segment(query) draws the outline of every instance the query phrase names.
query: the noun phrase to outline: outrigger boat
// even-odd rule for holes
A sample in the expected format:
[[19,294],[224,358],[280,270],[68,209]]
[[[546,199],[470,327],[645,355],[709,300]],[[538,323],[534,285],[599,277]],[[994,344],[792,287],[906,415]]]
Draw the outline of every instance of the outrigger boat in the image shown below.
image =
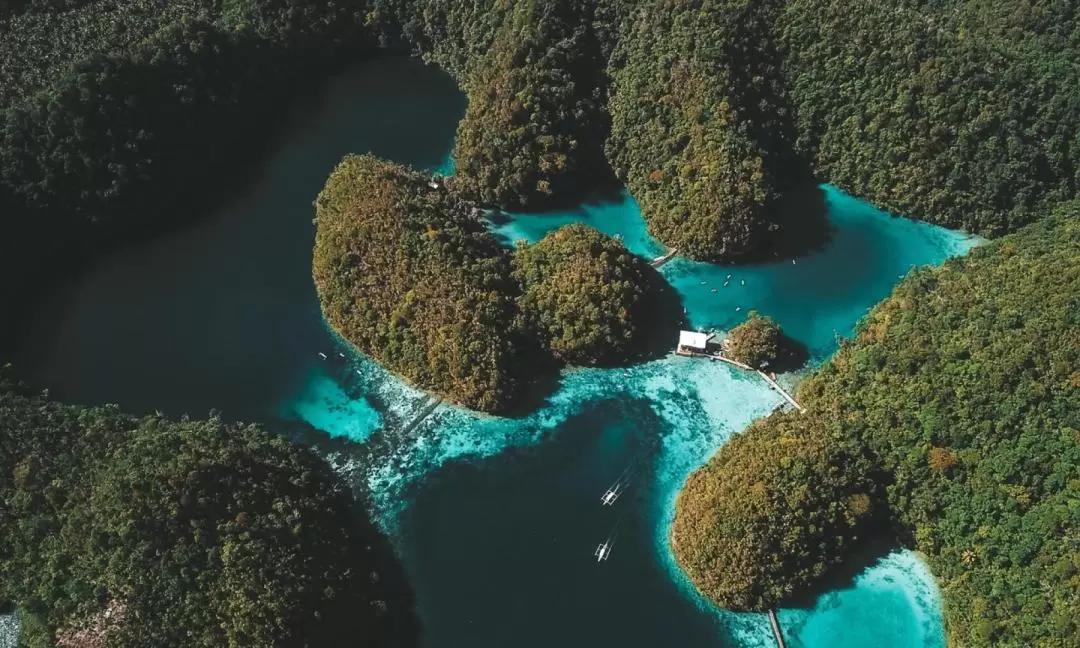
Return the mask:
[[604,542],[598,545],[594,553],[598,563],[608,561],[619,533],[619,527],[621,523],[621,516]]
[[604,493],[601,498],[602,505],[609,506],[615,503],[615,502],[625,490],[626,484],[619,482],[615,484]]
[[613,484],[604,492],[601,498],[602,505],[607,506],[613,505],[626,489],[630,482],[631,471],[632,465],[628,465]]

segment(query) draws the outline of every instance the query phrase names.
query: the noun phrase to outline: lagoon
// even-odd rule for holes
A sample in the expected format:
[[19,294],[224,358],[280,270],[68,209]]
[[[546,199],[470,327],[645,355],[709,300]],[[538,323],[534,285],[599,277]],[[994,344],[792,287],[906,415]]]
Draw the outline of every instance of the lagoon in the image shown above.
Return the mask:
[[[43,309],[21,345],[23,373],[64,401],[119,404],[132,412],[201,416],[216,408],[227,417],[265,421],[302,420],[317,430],[310,437],[335,466],[370,496],[374,515],[396,545],[416,592],[425,647],[580,646],[768,646],[772,640],[764,616],[715,612],[696,597],[672,562],[665,539],[679,485],[729,437],[777,405],[780,397],[756,379],[720,363],[670,357],[626,369],[570,371],[544,407],[521,419],[486,418],[442,404],[417,426],[405,429],[428,398],[337,343],[321,321],[310,276],[313,200],[333,166],[347,153],[371,153],[444,173],[465,100],[446,76],[414,61],[387,59],[366,63],[327,84],[321,103],[305,108],[295,128],[266,162],[260,179],[224,209],[192,227],[114,256],[78,279]],[[811,256],[748,266],[717,266],[676,259],[661,271],[681,294],[693,325],[727,330],[753,309],[771,316],[811,350],[812,363],[824,360],[864,313],[914,266],[939,263],[978,243],[968,236],[889,216],[831,187],[822,188],[833,233],[828,246]],[[852,587],[823,596],[814,609],[780,612],[792,647],[876,646],[942,647],[941,613],[932,578],[911,554],[900,552],[860,575]],[[556,225],[580,220],[622,237],[631,249],[649,258],[662,250],[647,234],[632,197],[625,195],[546,215],[503,215],[492,228],[507,241],[534,240]],[[602,491],[628,468],[634,477],[626,494],[612,508],[599,505]],[[596,544],[609,537],[616,539],[611,559],[598,565],[592,556]]]

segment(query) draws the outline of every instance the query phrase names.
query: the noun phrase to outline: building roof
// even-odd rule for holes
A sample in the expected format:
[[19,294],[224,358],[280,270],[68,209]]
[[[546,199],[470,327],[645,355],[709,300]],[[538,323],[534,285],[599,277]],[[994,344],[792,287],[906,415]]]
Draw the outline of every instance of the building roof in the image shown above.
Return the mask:
[[680,331],[679,340],[679,345],[682,346],[705,350],[708,342],[714,335],[702,332],[684,331]]

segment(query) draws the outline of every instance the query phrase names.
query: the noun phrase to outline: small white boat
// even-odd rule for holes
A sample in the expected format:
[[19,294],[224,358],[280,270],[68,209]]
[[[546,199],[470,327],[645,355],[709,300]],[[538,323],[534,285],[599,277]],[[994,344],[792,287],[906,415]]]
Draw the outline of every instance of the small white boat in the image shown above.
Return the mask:
[[594,553],[598,563],[601,562],[607,561],[610,556],[612,546],[610,540],[605,540],[605,542],[599,545]]
[[325,360],[327,359],[327,355],[326,354],[322,352],[318,352],[319,357]]
[[602,495],[601,500],[602,505],[609,506],[615,503],[625,489],[624,484],[616,484],[614,487],[609,489]]
[[603,494],[601,498],[601,502],[603,506],[609,506],[614,504],[625,491],[630,482],[632,464],[627,466],[617,479]]
[[339,351],[338,355],[340,358],[345,359],[346,357],[344,353],[340,352]]

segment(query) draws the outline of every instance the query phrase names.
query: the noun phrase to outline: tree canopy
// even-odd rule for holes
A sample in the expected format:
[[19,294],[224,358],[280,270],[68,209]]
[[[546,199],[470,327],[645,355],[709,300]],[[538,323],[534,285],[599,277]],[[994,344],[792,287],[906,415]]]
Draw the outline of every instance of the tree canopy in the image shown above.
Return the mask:
[[529,0],[515,3],[485,56],[481,57],[463,83],[470,100],[458,132],[454,156],[456,163],[456,188],[466,196],[486,204],[535,209],[582,196],[608,177],[602,153],[607,121],[602,110],[603,86],[602,68],[588,4],[546,0]]
[[307,451],[254,426],[224,424],[220,419],[172,421],[157,417],[133,418],[112,407],[80,408],[24,395],[6,384],[0,385],[0,600],[16,602],[24,617],[21,645],[36,647],[67,645],[155,646],[321,646],[335,643],[342,635],[356,638],[358,645],[383,645],[389,640],[386,589],[377,575],[378,563],[388,558],[370,550],[379,541],[374,531],[362,529],[354,520],[352,497],[326,464]]
[[495,412],[511,409],[526,391],[527,379],[565,365],[622,363],[647,351],[646,342],[660,329],[677,330],[677,305],[663,298],[665,286],[645,261],[631,254],[617,241],[581,224],[558,229],[535,245],[511,251],[500,247],[476,214],[476,207],[428,176],[370,156],[349,156],[334,171],[317,201],[317,231],[312,271],[326,320],[342,337],[413,384],[476,410]]
[[795,0],[787,5],[780,22],[780,43],[802,151],[813,159],[818,177],[895,213],[991,236],[1002,235],[1046,214],[1053,205],[1076,196],[1080,129],[1080,98],[1072,89],[1080,85],[1080,71],[1077,67],[1080,27],[1075,3],[1038,0],[1018,4],[957,0],[906,0],[884,3],[849,0]]
[[413,384],[436,392],[470,408],[494,412],[510,406],[523,370],[523,340],[515,324],[517,287],[510,275],[510,255],[497,244],[478,219],[469,215],[469,207],[440,186],[431,189],[427,176],[369,156],[349,156],[334,170],[316,202],[317,222],[313,274],[326,320],[342,337]]
[[664,243],[695,259],[739,258],[755,249],[771,228],[770,213],[787,187],[810,179],[793,152],[795,133],[773,34],[782,3],[731,1],[696,3],[673,3],[663,0],[639,2],[620,25],[618,40],[609,63],[612,86],[609,108],[613,124],[607,148],[612,167],[638,200],[651,233]]
[[751,310],[746,320],[731,330],[727,339],[726,351],[732,358],[757,369],[762,369],[776,364],[782,353],[783,333],[779,326],[770,318]]
[[898,537],[925,555],[944,592],[946,628],[952,646],[1030,645],[1077,646],[1080,635],[1080,510],[1073,504],[1080,499],[1080,238],[1080,203],[1069,203],[1048,219],[939,268],[915,271],[860,324],[858,334],[798,390],[806,415],[778,414],[757,422],[726,445],[691,479],[680,497],[671,543],[677,557],[701,592],[721,605],[762,610],[811,585],[846,556],[865,531],[860,513],[888,510]]
[[648,350],[657,331],[673,332],[678,325],[678,309],[663,301],[664,281],[643,259],[627,251],[620,242],[582,224],[573,224],[554,230],[535,245],[521,245],[515,252],[513,275],[522,288],[518,304],[528,330],[536,332],[558,362],[568,365],[607,365],[621,363]]
[[872,526],[882,490],[871,465],[859,454],[833,442],[829,422],[822,417],[811,418],[795,413],[779,413],[756,423],[727,442],[706,465],[691,475],[677,498],[677,512],[671,531],[671,546],[678,563],[701,593],[720,607],[738,610],[766,610],[818,584],[831,568],[838,564]]

